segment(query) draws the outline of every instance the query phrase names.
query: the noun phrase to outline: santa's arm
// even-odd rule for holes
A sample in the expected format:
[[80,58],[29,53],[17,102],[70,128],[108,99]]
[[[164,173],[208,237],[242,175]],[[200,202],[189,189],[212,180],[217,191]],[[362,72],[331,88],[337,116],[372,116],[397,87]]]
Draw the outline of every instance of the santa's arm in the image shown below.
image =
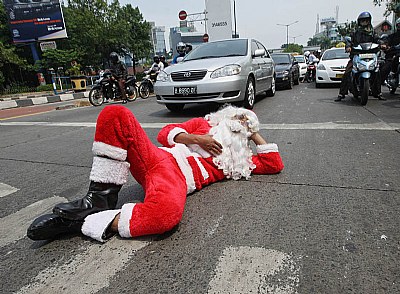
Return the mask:
[[[190,144],[195,144],[195,142],[198,138],[193,135],[207,134],[210,127],[207,121],[202,118],[195,118],[190,120],[183,123],[170,124],[162,128],[157,137],[158,142],[167,147],[171,147],[177,143]],[[186,134],[189,136],[180,136],[176,136],[179,134]]]
[[257,155],[252,155],[252,160],[256,167],[252,172],[254,174],[273,174],[278,173],[283,170],[284,166],[279,152],[278,147],[275,143],[268,143],[258,132],[253,134],[250,138],[256,145]]

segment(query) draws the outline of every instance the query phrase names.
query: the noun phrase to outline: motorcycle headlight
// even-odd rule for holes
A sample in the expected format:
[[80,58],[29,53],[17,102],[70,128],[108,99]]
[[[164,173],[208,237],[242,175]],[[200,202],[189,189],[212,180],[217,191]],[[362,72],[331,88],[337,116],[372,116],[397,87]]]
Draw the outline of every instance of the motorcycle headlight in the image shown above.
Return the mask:
[[213,72],[212,73],[210,77],[214,79],[217,78],[229,76],[238,75],[241,71],[241,67],[238,65],[228,65],[221,68],[217,69]]
[[157,81],[164,82],[168,81],[168,74],[164,71],[160,71],[157,77]]
[[326,70],[325,66],[323,64],[319,64],[317,67],[318,70]]

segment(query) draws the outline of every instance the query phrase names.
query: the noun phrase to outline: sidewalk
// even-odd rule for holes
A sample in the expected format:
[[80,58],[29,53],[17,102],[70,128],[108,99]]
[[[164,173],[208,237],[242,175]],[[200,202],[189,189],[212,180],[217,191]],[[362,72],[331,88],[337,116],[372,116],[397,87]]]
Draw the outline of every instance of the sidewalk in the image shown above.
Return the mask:
[[22,107],[52,103],[65,101],[84,98],[88,98],[89,90],[84,92],[72,93],[56,95],[51,95],[48,93],[35,94],[26,96],[27,95],[19,95],[21,96],[15,95],[10,97],[0,98],[0,110],[13,108]]

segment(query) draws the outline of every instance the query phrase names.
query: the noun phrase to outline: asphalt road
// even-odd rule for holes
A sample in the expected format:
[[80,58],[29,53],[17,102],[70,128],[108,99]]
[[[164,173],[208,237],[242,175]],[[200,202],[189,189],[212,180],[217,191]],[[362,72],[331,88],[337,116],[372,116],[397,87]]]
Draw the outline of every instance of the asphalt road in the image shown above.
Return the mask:
[[[96,118],[102,107],[87,107],[69,108],[67,103],[58,104],[61,110],[33,107],[29,110],[0,111],[0,293],[375,293],[400,293],[400,213],[400,156],[400,99],[384,90],[385,102],[372,98],[364,108],[350,98],[334,103],[338,88],[317,89],[311,84],[301,84],[292,90],[278,91],[274,97],[260,97],[254,108],[261,122],[261,134],[278,145],[286,167],[279,175],[253,176],[250,181],[227,181],[214,184],[189,196],[183,219],[177,228],[165,235],[126,240],[115,237],[103,245],[82,236],[69,236],[53,241],[33,242],[25,236],[27,227],[35,217],[51,210],[55,203],[82,197],[87,191],[92,158],[91,147]],[[204,115],[216,109],[214,105],[192,105],[181,114],[172,114],[152,98],[145,100],[140,99],[126,105],[135,114],[153,141],[162,125]],[[140,186],[131,178],[121,191],[119,203],[142,200],[144,195]]]

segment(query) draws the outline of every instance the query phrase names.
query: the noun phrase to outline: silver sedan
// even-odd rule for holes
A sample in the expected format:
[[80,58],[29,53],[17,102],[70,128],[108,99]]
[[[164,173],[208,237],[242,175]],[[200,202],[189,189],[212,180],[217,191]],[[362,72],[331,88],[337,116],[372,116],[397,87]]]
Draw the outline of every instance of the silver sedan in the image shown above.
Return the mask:
[[275,73],[273,61],[265,47],[258,41],[251,39],[231,39],[202,44],[196,48],[179,63],[168,67],[159,73],[155,87],[155,92],[158,103],[163,104],[171,111],[176,112],[182,111],[185,104],[194,103],[207,103],[211,102],[222,103],[235,103],[252,110],[255,102],[255,95],[264,92],[269,96],[275,96]]

